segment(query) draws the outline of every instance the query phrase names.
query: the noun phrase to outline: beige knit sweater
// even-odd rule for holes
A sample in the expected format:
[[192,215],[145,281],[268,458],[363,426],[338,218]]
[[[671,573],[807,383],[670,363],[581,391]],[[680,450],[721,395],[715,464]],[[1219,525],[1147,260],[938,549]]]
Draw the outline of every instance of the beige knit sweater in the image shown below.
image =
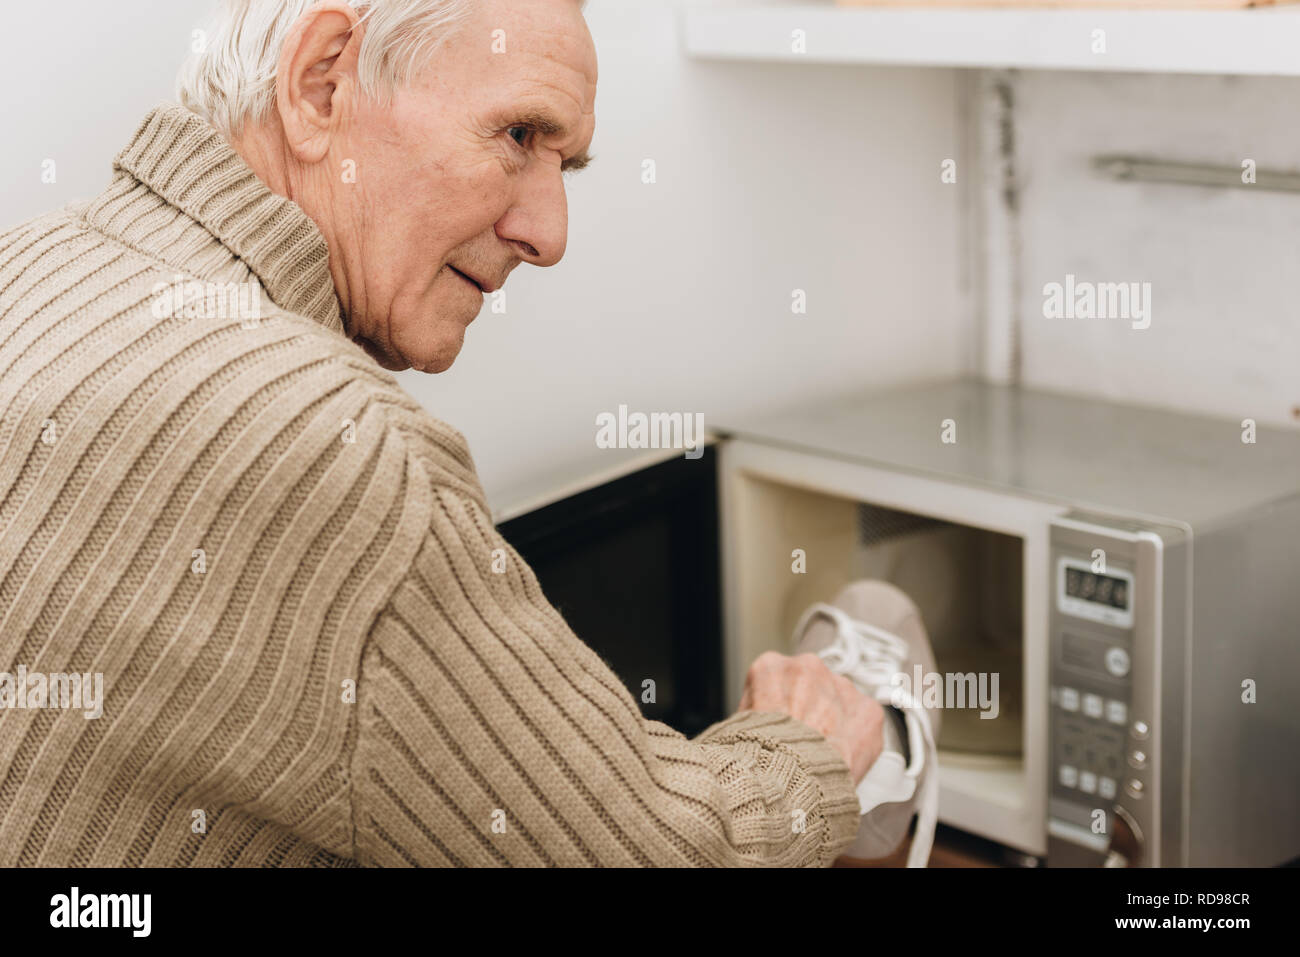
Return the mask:
[[[0,865],[533,865],[828,864],[857,831],[857,800],[844,761],[816,732],[786,716],[746,712],[719,723],[693,741],[641,715],[632,696],[547,603],[532,572],[495,531],[463,436],[426,413],[344,333],[323,236],[296,204],[269,191],[211,126],[180,107],[165,104],[148,115],[116,162],[113,183],[97,198],[0,233],[0,719]],[[34,675],[103,674],[102,717],[34,693]],[[161,307],[180,277],[258,293],[261,319],[216,308],[217,299]]]

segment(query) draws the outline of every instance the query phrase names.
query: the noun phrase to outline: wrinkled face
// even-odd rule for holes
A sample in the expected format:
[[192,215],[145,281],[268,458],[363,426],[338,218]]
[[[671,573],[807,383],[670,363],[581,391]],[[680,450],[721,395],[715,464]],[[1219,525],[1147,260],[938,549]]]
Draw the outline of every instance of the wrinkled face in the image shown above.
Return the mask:
[[336,191],[330,267],[336,274],[349,334],[387,368],[438,372],[449,368],[462,347],[465,331],[483,307],[485,295],[501,288],[520,262],[549,267],[562,259],[568,238],[564,173],[582,167],[593,133],[597,67],[594,46],[576,0],[481,0],[472,16],[446,42],[419,78],[396,94],[391,106],[362,103],[347,133],[346,153],[355,160],[355,184]]

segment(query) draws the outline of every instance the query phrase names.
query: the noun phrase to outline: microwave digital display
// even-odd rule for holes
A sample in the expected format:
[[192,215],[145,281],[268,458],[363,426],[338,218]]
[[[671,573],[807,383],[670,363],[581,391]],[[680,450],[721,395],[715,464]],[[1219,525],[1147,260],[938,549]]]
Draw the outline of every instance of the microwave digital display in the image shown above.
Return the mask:
[[1091,560],[1081,557],[1059,556],[1056,592],[1058,609],[1066,614],[1120,628],[1132,628],[1134,623],[1135,579],[1132,571],[1110,565],[1105,573],[1093,571]]
[[1128,584],[1125,579],[1096,573],[1075,567],[1066,567],[1065,596],[1124,610],[1128,610]]

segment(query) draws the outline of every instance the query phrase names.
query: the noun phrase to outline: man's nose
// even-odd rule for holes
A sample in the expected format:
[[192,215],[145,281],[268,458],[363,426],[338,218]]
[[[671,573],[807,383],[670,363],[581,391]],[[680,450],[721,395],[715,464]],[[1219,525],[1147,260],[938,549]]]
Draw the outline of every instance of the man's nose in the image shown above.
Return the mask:
[[501,239],[513,242],[522,260],[541,267],[556,265],[563,257],[567,244],[567,199],[562,172],[555,168],[538,166],[526,173],[521,185],[516,202],[498,224],[498,233]]

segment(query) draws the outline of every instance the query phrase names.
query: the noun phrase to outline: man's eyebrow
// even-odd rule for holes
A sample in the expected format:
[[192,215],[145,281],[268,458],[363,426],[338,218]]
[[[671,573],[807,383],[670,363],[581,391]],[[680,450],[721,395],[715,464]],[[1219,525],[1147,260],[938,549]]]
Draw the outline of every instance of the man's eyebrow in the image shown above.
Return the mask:
[[[544,136],[565,136],[568,132],[568,127],[554,118],[550,113],[538,110],[528,110],[518,116],[517,124],[527,126]],[[576,172],[586,168],[594,160],[587,150],[583,151],[563,161],[561,168],[563,172]]]
[[580,171],[588,167],[594,158],[585,150],[580,153],[570,158],[563,161],[561,168],[563,172],[575,172]]

